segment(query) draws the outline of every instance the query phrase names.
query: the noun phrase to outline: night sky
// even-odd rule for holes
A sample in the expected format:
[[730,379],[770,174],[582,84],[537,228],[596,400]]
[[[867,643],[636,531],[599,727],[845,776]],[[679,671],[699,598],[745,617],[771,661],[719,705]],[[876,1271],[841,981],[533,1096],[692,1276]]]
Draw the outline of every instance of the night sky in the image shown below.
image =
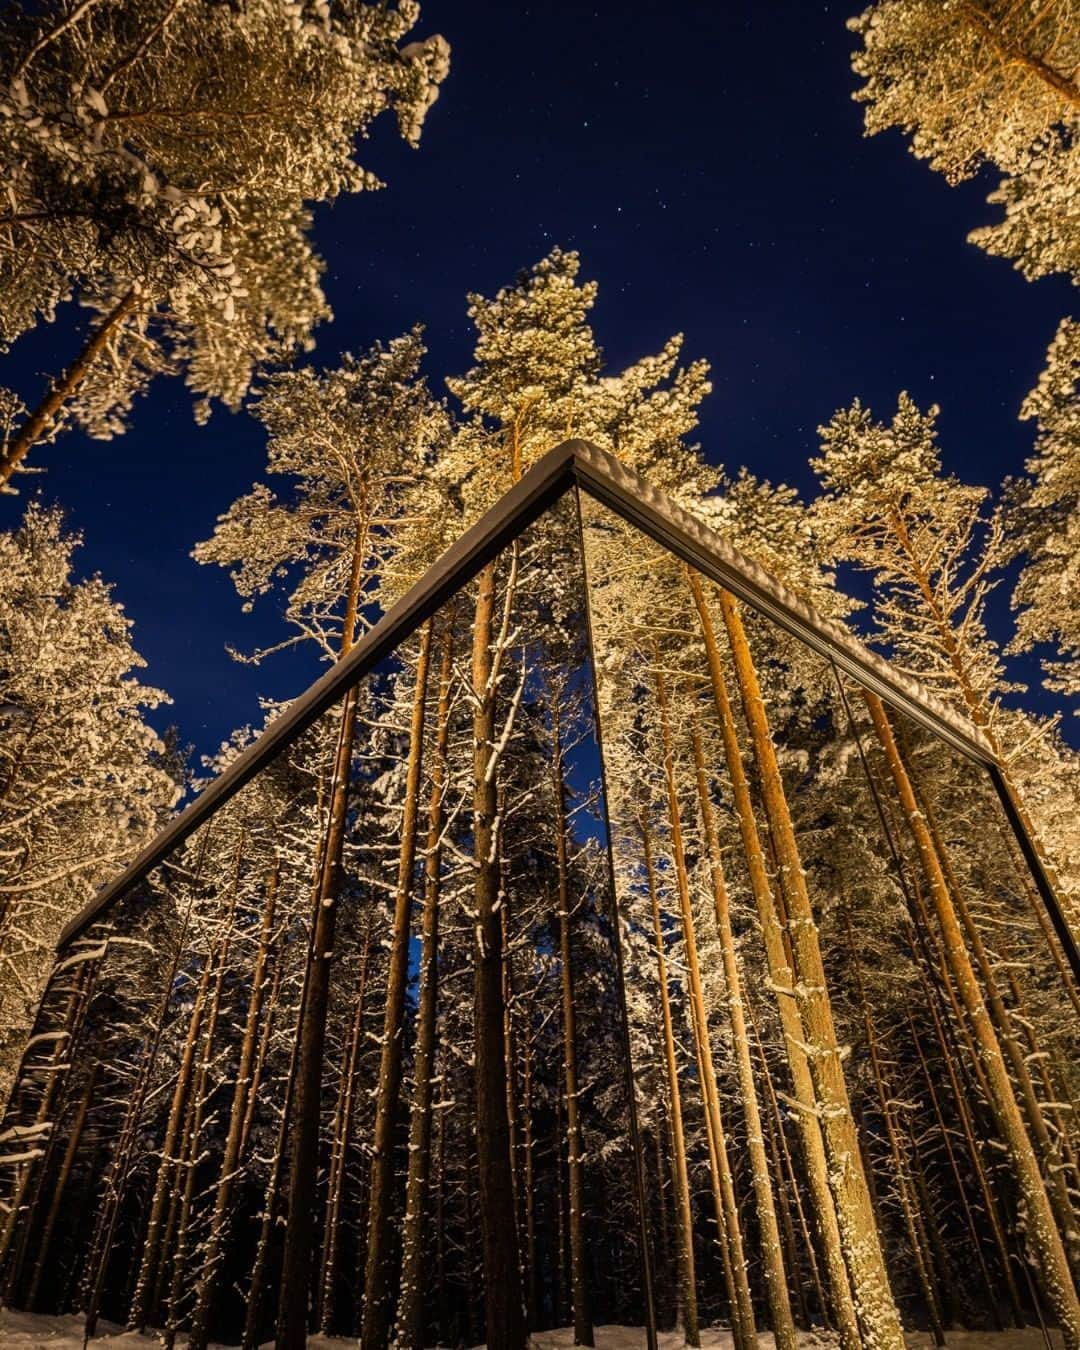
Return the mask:
[[[469,364],[472,336],[465,312],[467,290],[490,294],[557,244],[581,251],[584,275],[600,282],[593,324],[615,370],[682,330],[688,357],[706,356],[715,380],[699,436],[710,460],[810,489],[816,426],[857,395],[885,419],[904,387],[923,405],[938,400],[947,468],[993,487],[1030,454],[1032,429],[1015,417],[1072,294],[1064,278],[1032,283],[964,241],[968,230],[992,217],[983,181],[955,189],[910,155],[899,133],[863,140],[844,21],[855,5],[672,2],[521,5],[425,0],[417,36],[440,30],[452,45],[452,69],[415,152],[396,139],[390,120],[379,121],[361,157],[389,186],[318,211],[316,239],[328,266],[325,285],[337,319],[317,332],[317,364],[425,323],[433,387]],[[175,700],[158,714],[205,754],[245,720],[258,719],[257,696],[294,696],[319,672],[313,656],[278,656],[257,669],[233,663],[224,643],[248,649],[285,635],[272,600],[246,618],[226,573],[191,562],[189,548],[212,531],[215,517],[263,472],[265,438],[251,417],[217,412],[206,428],[196,428],[182,381],[160,382],[136,408],[133,431],[110,444],[68,435],[31,461],[48,472],[18,485],[62,503],[87,538],[79,563],[114,582],[154,681]],[[74,310],[17,344],[0,378],[35,400],[45,374],[67,365],[78,345]],[[20,503],[0,497],[0,528],[16,524]]]

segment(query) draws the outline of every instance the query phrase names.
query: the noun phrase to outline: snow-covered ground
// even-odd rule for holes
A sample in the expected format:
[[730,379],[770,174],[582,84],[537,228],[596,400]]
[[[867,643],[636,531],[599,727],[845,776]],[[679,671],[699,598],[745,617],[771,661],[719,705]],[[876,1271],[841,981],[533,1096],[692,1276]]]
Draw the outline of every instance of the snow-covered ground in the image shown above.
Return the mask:
[[[54,1317],[0,1309],[0,1348],[14,1350],[81,1350],[83,1343],[83,1323],[74,1316]],[[948,1335],[949,1350],[1046,1350],[1041,1332],[1030,1329],[1001,1333],[955,1332]],[[129,1332],[103,1321],[91,1346],[105,1350],[148,1350],[159,1343],[154,1336]],[[645,1340],[642,1329],[617,1326],[596,1328],[597,1350],[644,1350]],[[573,1350],[573,1331],[568,1328],[536,1334],[532,1339],[533,1350]],[[706,1329],[702,1331],[702,1350],[731,1350],[731,1336],[727,1331]],[[310,1350],[341,1350],[356,1343],[348,1339],[311,1337],[308,1343]],[[911,1350],[924,1350],[933,1344],[930,1334],[914,1333],[907,1338]],[[682,1350],[682,1342],[676,1333],[661,1333],[659,1350]],[[807,1349],[829,1345],[828,1339],[800,1332],[800,1341]],[[762,1350],[772,1350],[772,1336],[764,1333],[759,1339]],[[177,1338],[177,1350],[185,1344],[185,1337]],[[1054,1333],[1054,1346],[1061,1346],[1061,1339]]]

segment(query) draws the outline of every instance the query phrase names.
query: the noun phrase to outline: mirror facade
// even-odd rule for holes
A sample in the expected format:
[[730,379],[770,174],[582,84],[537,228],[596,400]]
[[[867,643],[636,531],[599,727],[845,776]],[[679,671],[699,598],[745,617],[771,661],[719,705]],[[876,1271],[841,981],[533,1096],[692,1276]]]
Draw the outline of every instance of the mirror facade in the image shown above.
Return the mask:
[[1069,1324],[1077,1166],[1077,993],[987,770],[591,498],[569,491],[59,954],[4,1126],[3,1301],[18,1308],[128,1326],[193,1344],[300,1345],[309,1334],[360,1337],[364,1346],[523,1345],[526,1335],[570,1327],[579,1345],[613,1324],[632,1345],[676,1329],[689,1345],[719,1326],[744,1350],[768,1330],[779,1347],[828,1331],[844,1346],[900,1347],[904,1334]]

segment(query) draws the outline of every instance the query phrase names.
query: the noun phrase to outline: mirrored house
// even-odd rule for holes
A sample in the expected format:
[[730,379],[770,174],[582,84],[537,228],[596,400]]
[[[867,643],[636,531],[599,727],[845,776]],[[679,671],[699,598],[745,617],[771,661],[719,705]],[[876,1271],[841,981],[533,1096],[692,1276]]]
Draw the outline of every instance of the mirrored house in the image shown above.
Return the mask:
[[1078,1041],[1077,947],[982,733],[606,454],[572,441],[543,458],[309,692],[280,714],[65,932],[2,1132],[0,1266],[5,1304],[160,1333],[167,1343],[300,1346],[313,1334],[361,1338],[365,1350],[443,1345],[507,1347],[564,1327],[561,1344],[594,1344],[598,1328],[622,1326],[621,1347],[723,1326],[738,1350],[828,1333],[843,1347],[902,1347],[905,1333],[1044,1326],[1077,1343]]

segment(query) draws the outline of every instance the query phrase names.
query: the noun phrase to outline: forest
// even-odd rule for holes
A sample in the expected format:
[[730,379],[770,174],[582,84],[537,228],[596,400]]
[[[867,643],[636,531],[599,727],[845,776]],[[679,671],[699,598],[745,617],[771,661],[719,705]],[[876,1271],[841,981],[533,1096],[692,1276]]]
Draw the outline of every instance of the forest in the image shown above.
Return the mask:
[[[592,321],[601,297],[576,251],[555,246],[492,294],[468,294],[472,364],[435,385],[419,325],[325,366],[309,359],[314,326],[331,318],[311,229],[315,204],[378,186],[354,146],[384,111],[413,146],[450,66],[444,38],[409,40],[420,6],[280,0],[53,0],[0,13],[0,131],[7,201],[0,219],[0,343],[10,346],[75,296],[93,318],[35,408],[0,388],[0,888],[0,1344],[68,1346],[127,1333],[189,1350],[358,1340],[364,1349],[477,1346],[807,1346],[884,1350],[931,1343],[1080,1350],[1080,759],[1061,727],[1075,697],[1080,527],[1080,324],[1063,317],[1020,415],[1034,435],[1026,472],[993,489],[950,473],[936,405],[844,406],[817,430],[813,497],[716,460],[694,437],[714,376],[678,335],[622,368],[606,363]],[[79,576],[80,535],[31,477],[65,434],[108,440],[138,424],[138,396],[180,374],[203,421],[214,400],[257,420],[265,442],[265,475],[222,511],[191,557],[228,573],[241,605],[279,616],[276,638],[240,662],[308,649],[336,683],[310,718],[273,699],[200,765],[154,715],[167,694],[141,680],[136,627],[101,576]],[[1002,219],[971,239],[1030,278],[1080,271],[1076,146],[1080,25],[1074,5],[879,0],[850,24],[868,133],[896,126],[949,182],[996,170]],[[530,486],[567,441],[593,475],[533,501]],[[511,502],[522,520],[474,555],[464,547]],[[1044,682],[1035,701],[1016,673],[1021,656]],[[681,548],[661,539],[655,519],[677,522]],[[174,842],[129,866],[163,829]]]

